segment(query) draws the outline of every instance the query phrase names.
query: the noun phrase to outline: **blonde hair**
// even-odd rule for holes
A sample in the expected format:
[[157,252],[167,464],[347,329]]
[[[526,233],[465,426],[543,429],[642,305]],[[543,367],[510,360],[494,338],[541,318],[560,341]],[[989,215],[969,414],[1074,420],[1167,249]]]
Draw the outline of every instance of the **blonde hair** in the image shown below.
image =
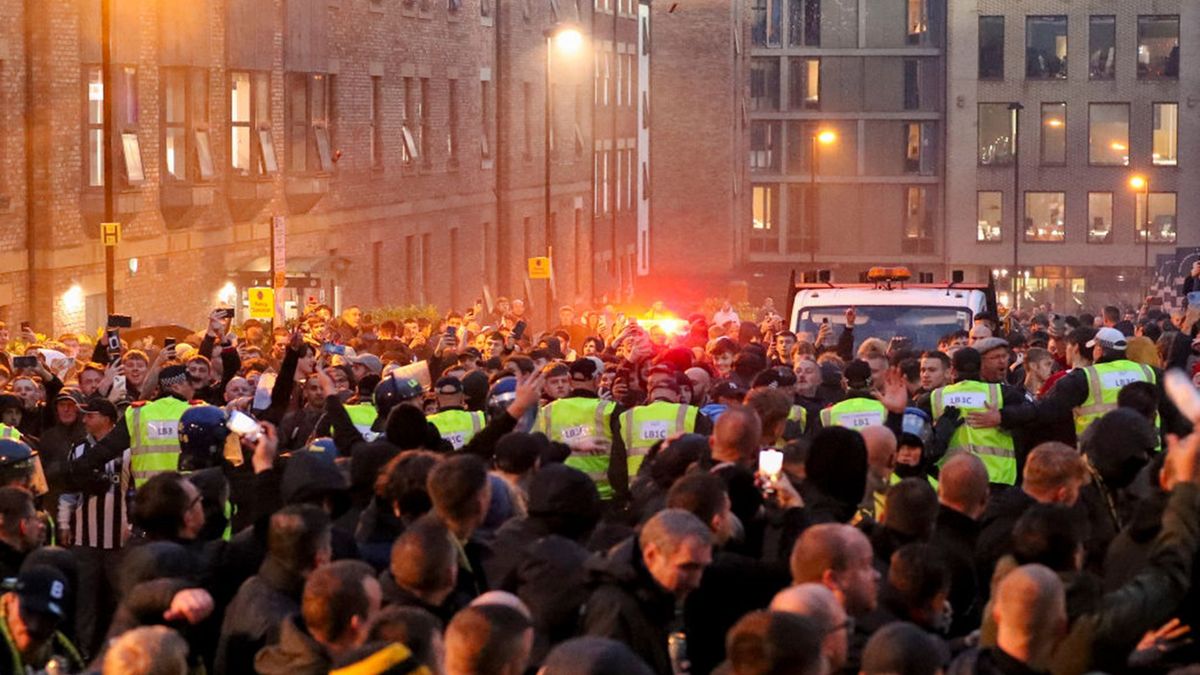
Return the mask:
[[187,643],[174,630],[161,626],[138,628],[125,632],[114,641],[104,656],[102,670],[103,675],[186,675],[188,671],[187,659],[188,649]]

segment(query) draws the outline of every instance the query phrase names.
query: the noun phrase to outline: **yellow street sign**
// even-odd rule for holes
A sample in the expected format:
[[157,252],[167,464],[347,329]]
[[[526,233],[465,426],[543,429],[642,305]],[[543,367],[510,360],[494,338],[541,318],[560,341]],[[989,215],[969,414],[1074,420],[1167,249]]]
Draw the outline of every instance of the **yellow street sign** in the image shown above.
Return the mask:
[[103,246],[115,246],[119,244],[121,239],[121,224],[118,222],[101,223],[102,240]]
[[275,312],[275,292],[273,288],[259,287],[254,287],[249,289],[249,306],[251,318],[260,319],[273,319]]
[[551,266],[549,257],[532,257],[528,259],[528,277],[535,280],[542,279],[549,279],[551,276]]

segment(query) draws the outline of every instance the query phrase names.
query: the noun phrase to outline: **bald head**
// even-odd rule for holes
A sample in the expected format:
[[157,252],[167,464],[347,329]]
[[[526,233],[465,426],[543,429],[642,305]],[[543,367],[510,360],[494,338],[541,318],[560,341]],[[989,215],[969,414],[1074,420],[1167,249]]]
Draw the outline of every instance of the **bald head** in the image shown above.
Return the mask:
[[885,426],[870,426],[862,429],[861,433],[868,450],[868,465],[871,471],[880,477],[887,477],[894,469],[897,450],[897,440],[895,434]]
[[871,544],[864,534],[856,528],[842,524],[818,524],[805,530],[795,544],[789,561],[794,584],[819,583],[832,590],[848,614],[856,615],[871,611],[875,606],[875,586],[878,575],[872,567],[873,555]]
[[753,463],[760,445],[762,426],[761,421],[754,409],[744,406],[730,406],[718,419],[715,425],[711,442],[714,459],[719,462],[725,461],[744,464]]
[[978,519],[986,507],[989,494],[988,474],[982,461],[976,456],[966,452],[960,452],[950,457],[943,465],[939,473],[938,494],[940,503],[973,519]]
[[805,617],[813,621],[823,634],[822,653],[828,662],[831,670],[838,670],[845,665],[848,653],[847,614],[832,591],[819,583],[806,583],[790,587],[779,592],[772,601],[769,609],[774,612],[786,612]]
[[999,583],[993,603],[993,616],[997,625],[997,645],[1018,660],[1036,667],[1042,665],[1064,631],[1067,623],[1064,589],[1058,576],[1046,566],[1032,564],[1020,567],[1006,575]]

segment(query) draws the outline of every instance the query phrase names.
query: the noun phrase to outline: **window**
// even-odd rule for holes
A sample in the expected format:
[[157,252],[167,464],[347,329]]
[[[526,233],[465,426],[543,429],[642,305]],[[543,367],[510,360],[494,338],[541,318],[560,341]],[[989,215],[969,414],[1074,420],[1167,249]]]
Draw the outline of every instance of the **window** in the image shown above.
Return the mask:
[[116,93],[114,113],[121,142],[121,150],[125,177],[128,184],[137,185],[144,182],[145,178],[137,130],[139,119],[138,86],[137,69],[133,66],[122,66],[117,69],[115,80]]
[[534,123],[533,118],[533,88],[531,82],[524,82],[522,85],[522,155],[524,159],[528,160],[532,159],[533,153],[533,137],[534,133],[533,128]]
[[905,151],[904,172],[908,174],[933,175],[936,170],[936,160],[934,122],[910,122],[904,125],[904,145]]
[[1067,16],[1028,16],[1026,20],[1026,78],[1031,79],[1067,79]]
[[1089,80],[1110,80],[1115,79],[1116,38],[1116,16],[1090,16],[1089,21]]
[[417,149],[417,155],[427,167],[431,162],[431,155],[428,144],[430,139],[429,122],[431,102],[429,78],[420,78],[419,86],[420,94],[420,99],[417,105],[417,122],[418,136],[416,140]]
[[1005,20],[1004,16],[983,16],[979,17],[978,74],[979,79],[1004,79],[1004,60]]
[[269,74],[260,72],[235,71],[230,73],[231,139],[231,168],[240,175],[259,175],[272,174],[278,171],[269,125],[270,121],[270,103]]
[[288,170],[295,173],[319,171],[329,172],[333,169],[328,132],[328,80],[325,74],[287,73],[286,139]]
[[378,168],[383,166],[382,124],[381,120],[382,104],[382,76],[371,76],[370,80],[371,90],[368,105],[369,141],[369,158],[371,167]]
[[998,243],[1002,240],[1003,193],[999,191],[979,191],[977,195],[977,242]]
[[611,87],[611,74],[612,54],[607,51],[603,51],[603,58],[602,87],[602,101],[603,105],[608,106]]
[[1024,240],[1028,242],[1063,242],[1065,238],[1065,192],[1025,192]]
[[481,157],[486,160],[491,157],[491,145],[490,123],[492,116],[492,109],[491,96],[492,84],[490,80],[481,80],[481,137],[480,135]]
[[1008,165],[1012,163],[1015,149],[1014,116],[1007,103],[980,103],[978,107],[978,141],[979,145],[978,164],[985,166],[993,166]]
[[480,0],[481,22],[482,25],[492,25],[492,0]]
[[417,103],[418,85],[412,77],[404,77],[403,82],[403,102],[402,106],[403,116],[401,131],[401,152],[402,162],[407,165],[411,164],[418,156],[417,147],[411,127],[417,122]]
[[1135,203],[1135,230],[1137,234],[1136,240],[1140,243],[1146,242],[1146,228],[1149,224],[1150,243],[1174,243],[1176,239],[1176,193],[1172,192],[1156,193],[1152,191],[1149,195],[1150,212],[1148,220],[1146,213],[1146,193],[1137,193]]
[[750,84],[751,110],[763,112],[773,112],[779,110],[780,96],[780,58],[751,58]]
[[781,46],[782,7],[784,0],[752,0],[752,27],[751,31],[752,45],[756,47],[777,47]]
[[779,225],[778,221],[779,213],[779,185],[752,185],[752,221],[749,242],[751,253],[777,253],[779,248]]
[[816,47],[821,45],[821,0],[790,0],[789,7],[789,46],[805,46]]
[[162,72],[163,90],[163,157],[164,177],[176,180],[188,180],[190,172],[195,174],[192,179],[211,180],[215,173],[209,141],[208,125],[208,71],[202,69],[174,68],[163,67]]
[[616,149],[614,157],[614,210],[617,212],[624,210],[624,181],[625,153],[628,151],[621,149]]
[[601,185],[602,213],[610,213],[610,159],[611,151],[604,151],[602,154],[603,160],[601,178]]
[[1179,79],[1179,16],[1138,16],[1138,40],[1137,63],[1139,79]]
[[1113,219],[1113,194],[1109,192],[1088,192],[1088,234],[1087,239],[1088,243],[1110,243],[1111,239]]
[[574,116],[575,156],[576,159],[582,158],[585,148],[585,144],[582,131],[584,124],[584,117],[585,107],[589,103],[585,101],[584,86],[576,84],[574,88]]
[[1041,163],[1045,165],[1062,165],[1066,163],[1066,103],[1043,103],[1041,107]]
[[458,131],[459,120],[458,103],[458,80],[448,80],[448,104],[447,108],[448,118],[446,143],[447,141],[447,156],[450,164],[457,164],[459,144]]
[[932,202],[929,196],[929,188],[922,186],[908,186],[905,192],[905,210],[902,249],[907,253],[921,253],[932,252],[932,235],[933,225]]
[[911,45],[926,44],[928,35],[928,20],[926,0],[907,0],[907,43]]
[[1153,136],[1152,161],[1154,165],[1167,166],[1178,166],[1178,103],[1154,103],[1153,108]]
[[1129,104],[1094,103],[1089,106],[1089,162],[1094,165],[1121,166],[1129,166]]
[[921,105],[920,76],[920,61],[916,59],[905,59],[903,64],[904,72],[904,110],[915,110],[919,109]]
[[87,185],[91,187],[99,187],[104,185],[104,155],[103,102],[104,94],[101,67],[87,67],[85,103],[87,113],[86,137],[87,143]]
[[769,173],[776,173],[780,172],[781,140],[781,122],[775,121],[752,121],[750,128],[751,137],[750,160],[750,171]]
[[820,58],[810,57],[794,57],[788,59],[789,77],[789,110],[815,110],[820,108]]

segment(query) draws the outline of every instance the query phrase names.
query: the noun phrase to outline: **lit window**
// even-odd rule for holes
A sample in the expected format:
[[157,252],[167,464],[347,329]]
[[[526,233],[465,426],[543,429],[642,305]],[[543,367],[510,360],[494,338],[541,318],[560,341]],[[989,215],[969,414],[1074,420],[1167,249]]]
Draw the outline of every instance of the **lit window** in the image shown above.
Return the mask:
[[1065,240],[1065,192],[1025,192],[1025,200],[1024,237],[1027,242],[1061,242]]
[[977,242],[997,243],[1002,240],[1003,193],[999,191],[982,191],[977,193],[977,220],[978,224],[977,235]]
[[978,163],[987,167],[1012,164],[1015,144],[1014,133],[1014,116],[1007,103],[979,103],[978,108]]
[[230,73],[230,85],[231,167],[241,175],[260,174],[272,174],[278,171],[270,129],[270,100],[269,77],[267,73],[235,72]]
[[1152,160],[1153,164],[1163,166],[1176,166],[1178,162],[1178,103],[1154,103],[1153,108],[1153,139]]
[[1087,239],[1088,243],[1109,243],[1111,239],[1113,220],[1113,194],[1109,192],[1089,192],[1088,197],[1089,210],[1088,215],[1088,234]]
[[911,45],[925,44],[928,34],[928,21],[926,0],[907,0],[907,42]]
[[1179,79],[1179,16],[1138,16],[1138,43],[1137,62],[1139,79]]
[[770,173],[777,173],[780,169],[780,145],[781,123],[777,121],[752,121],[750,131],[751,135],[750,164],[751,171]]
[[754,185],[752,189],[752,217],[750,237],[750,251],[757,253],[777,253],[779,248],[778,229],[779,195],[779,185]]
[[1089,108],[1089,162],[1094,165],[1129,166],[1129,104],[1092,103]]
[[208,70],[193,68],[163,68],[161,72],[163,80],[163,157],[166,176],[176,180],[187,180],[194,169],[199,174],[192,179],[211,180],[215,175],[207,127],[208,119]]
[[1041,107],[1041,163],[1045,165],[1061,165],[1066,163],[1066,103],[1043,103]]
[[1030,79],[1067,79],[1067,16],[1031,16],[1026,18],[1026,77]]
[[904,126],[904,145],[905,151],[904,172],[909,174],[934,175],[936,161],[934,124],[930,122],[910,122]]
[[1176,208],[1177,204],[1176,193],[1170,192],[1157,193],[1151,192],[1149,196],[1150,211],[1148,219],[1146,212],[1146,193],[1137,193],[1135,203],[1135,228],[1137,235],[1137,241],[1141,243],[1146,241],[1146,228],[1149,224],[1150,243],[1174,243],[1176,239]]
[[104,90],[101,69],[97,67],[88,67],[87,72],[86,106],[87,110],[87,185],[91,187],[104,186],[104,153],[103,106]]
[[820,109],[820,58],[812,57],[794,57],[788,59],[789,79],[789,110]]
[[1116,16],[1090,16],[1089,21],[1089,80],[1110,80],[1115,79],[1116,40]]
[[905,240],[927,240],[931,238],[933,226],[932,221],[932,205],[929,199],[928,188],[915,186],[911,186],[906,189],[905,212],[903,236]]

